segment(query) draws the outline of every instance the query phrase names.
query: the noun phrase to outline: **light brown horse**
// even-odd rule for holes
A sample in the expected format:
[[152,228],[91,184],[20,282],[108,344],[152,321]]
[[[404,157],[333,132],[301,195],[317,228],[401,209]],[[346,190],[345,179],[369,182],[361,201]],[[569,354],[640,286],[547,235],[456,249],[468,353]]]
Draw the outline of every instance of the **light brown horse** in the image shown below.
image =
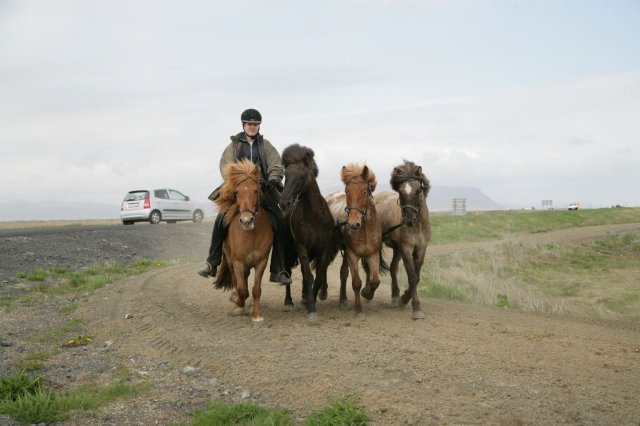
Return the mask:
[[247,159],[240,162],[228,164],[223,171],[224,183],[221,189],[219,198],[215,201],[221,211],[227,211],[225,219],[228,225],[228,234],[223,247],[223,258],[218,278],[215,283],[216,288],[234,289],[235,293],[230,299],[236,306],[232,314],[240,314],[244,313],[245,302],[248,297],[248,286],[247,281],[251,268],[255,269],[254,283],[252,288],[253,304],[251,317],[254,324],[263,321],[260,312],[261,282],[267,263],[273,239],[273,233],[270,221],[265,210],[261,209],[262,195],[259,183],[260,179],[260,167]]
[[[363,318],[363,311],[360,296],[371,300],[380,282],[379,271],[382,242],[381,229],[372,195],[377,185],[375,174],[367,165],[350,164],[342,167],[341,178],[345,186],[345,192],[332,194],[327,197],[327,201],[336,221],[341,228],[342,235],[345,248],[340,274],[341,283],[340,292],[340,306],[347,306],[346,282],[350,270],[352,277],[352,286],[354,293],[354,307],[357,317]],[[365,287],[362,289],[362,282],[359,274],[358,263],[362,259],[366,275]]]
[[[397,305],[399,300],[404,307],[411,299],[413,311],[412,319],[424,319],[424,314],[421,309],[417,288],[420,280],[420,275],[428,244],[431,238],[431,223],[426,200],[430,187],[429,181],[422,171],[421,167],[411,162],[405,160],[403,164],[395,167],[391,174],[390,183],[395,192],[381,192],[374,197],[383,232],[384,243],[393,249],[393,257],[390,264],[392,283],[392,304]],[[397,280],[397,272],[400,259],[402,259],[408,276],[408,287],[401,298]]]

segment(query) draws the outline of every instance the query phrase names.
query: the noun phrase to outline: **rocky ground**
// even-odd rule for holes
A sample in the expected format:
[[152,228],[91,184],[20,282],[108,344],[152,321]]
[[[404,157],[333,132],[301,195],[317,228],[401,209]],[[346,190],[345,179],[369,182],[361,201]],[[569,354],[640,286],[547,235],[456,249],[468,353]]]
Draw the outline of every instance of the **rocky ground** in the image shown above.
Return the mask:
[[[329,300],[319,303],[320,324],[310,327],[299,302],[293,312],[282,311],[284,288],[263,283],[263,326],[254,328],[248,316],[229,316],[228,294],[212,288],[210,281],[194,274],[207,249],[212,223],[195,224],[82,227],[53,230],[0,230],[0,289],[5,293],[16,290],[15,270],[58,265],[76,268],[107,261],[130,261],[137,258],[194,259],[193,263],[182,263],[117,282],[80,298],[78,311],[63,315],[57,308],[69,301],[54,299],[35,306],[0,312],[0,374],[8,374],[25,352],[35,350],[29,337],[75,316],[87,320],[83,332],[95,338],[95,343],[77,348],[65,348],[47,360],[41,372],[52,386],[64,390],[88,382],[110,382],[120,366],[129,371],[130,382],[151,384],[149,392],[101,409],[92,416],[73,417],[65,424],[166,424],[188,420],[193,409],[204,407],[207,401],[247,401],[289,409],[300,423],[310,412],[325,405],[332,395],[355,395],[376,424],[640,424],[640,335],[638,325],[518,312],[428,299],[423,301],[425,320],[412,321],[410,311],[391,307],[388,286],[382,286],[372,303],[366,305],[366,320],[357,322],[351,310],[339,310],[337,261],[330,268]],[[542,241],[572,242],[620,231],[636,225],[586,228],[522,237],[527,245]],[[427,255],[441,255],[478,245],[433,246]],[[294,272],[294,302],[299,301],[300,275]]]

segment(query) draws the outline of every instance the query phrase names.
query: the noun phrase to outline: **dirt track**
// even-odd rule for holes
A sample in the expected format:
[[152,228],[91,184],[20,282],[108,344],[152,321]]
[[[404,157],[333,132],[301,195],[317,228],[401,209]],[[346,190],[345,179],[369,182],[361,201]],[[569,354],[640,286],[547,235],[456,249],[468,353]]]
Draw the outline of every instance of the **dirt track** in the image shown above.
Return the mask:
[[[320,325],[309,326],[299,302],[300,276],[294,273],[294,312],[282,312],[284,288],[263,282],[263,326],[253,327],[249,317],[231,317],[228,296],[194,273],[197,265],[177,266],[116,283],[95,292],[77,313],[90,321],[90,331],[102,341],[113,341],[112,348],[122,360],[143,359],[165,361],[180,369],[190,365],[257,395],[261,403],[289,408],[299,420],[326,403],[329,396],[354,394],[377,424],[640,424],[640,338],[638,327],[474,306],[423,298],[426,320],[412,322],[410,311],[391,308],[388,285],[382,287],[371,304],[365,306],[366,321],[355,321],[352,311],[339,311],[337,299],[337,261],[331,266],[329,300],[319,303]],[[623,229],[638,229],[639,224],[584,228],[525,237],[525,242],[556,241],[579,241]],[[434,247],[427,255],[441,254],[464,247],[455,245]],[[153,424],[151,416],[141,424]]]

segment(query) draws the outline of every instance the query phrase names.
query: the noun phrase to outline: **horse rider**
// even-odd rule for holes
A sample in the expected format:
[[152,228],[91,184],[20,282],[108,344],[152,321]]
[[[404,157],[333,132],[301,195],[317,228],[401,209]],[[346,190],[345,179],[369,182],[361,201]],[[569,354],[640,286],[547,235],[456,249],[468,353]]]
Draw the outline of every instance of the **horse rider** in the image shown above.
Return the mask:
[[[227,164],[247,159],[260,166],[261,172],[261,179],[260,183],[263,195],[262,206],[270,218],[274,235],[270,269],[270,281],[285,285],[291,284],[291,278],[284,264],[285,260],[284,221],[281,210],[278,204],[283,189],[282,180],[284,175],[282,161],[280,155],[273,145],[259,133],[262,116],[256,109],[247,109],[241,115],[243,131],[231,137],[231,142],[223,152],[219,163],[221,173]],[[222,259],[222,246],[227,234],[227,227],[224,220],[226,212],[219,212],[214,224],[209,254],[205,265],[198,270],[198,274],[204,277],[215,277],[219,265]],[[218,188],[208,197],[213,200],[219,195]]]

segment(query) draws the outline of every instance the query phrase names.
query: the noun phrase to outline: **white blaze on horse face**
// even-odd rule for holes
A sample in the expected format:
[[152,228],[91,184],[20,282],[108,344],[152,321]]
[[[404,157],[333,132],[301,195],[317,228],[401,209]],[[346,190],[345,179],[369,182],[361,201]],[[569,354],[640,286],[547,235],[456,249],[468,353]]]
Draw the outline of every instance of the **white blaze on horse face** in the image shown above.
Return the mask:
[[407,196],[411,195],[412,191],[412,188],[409,182],[405,182],[405,183],[402,190],[404,191]]

